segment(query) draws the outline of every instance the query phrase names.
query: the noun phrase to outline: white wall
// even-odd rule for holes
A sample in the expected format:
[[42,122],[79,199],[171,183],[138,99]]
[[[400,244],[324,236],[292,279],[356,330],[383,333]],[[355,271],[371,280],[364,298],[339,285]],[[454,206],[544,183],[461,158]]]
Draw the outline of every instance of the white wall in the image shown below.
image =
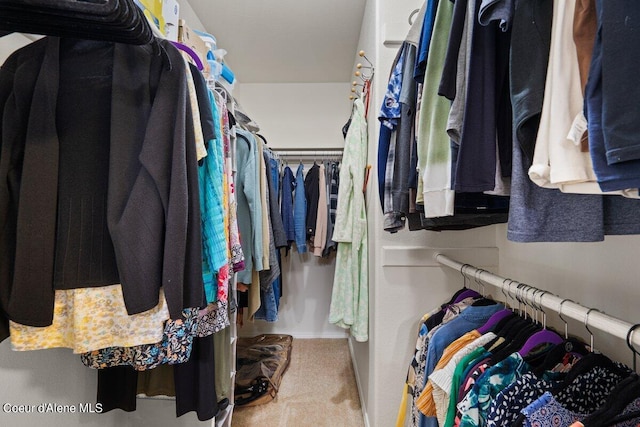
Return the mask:
[[298,254],[294,248],[288,256],[282,258],[283,286],[283,296],[280,302],[278,321],[272,323],[259,320],[251,322],[245,321],[244,326],[238,328],[238,335],[243,336],[253,336],[264,333],[287,334],[299,338],[346,338],[345,330],[329,323],[328,319],[335,266],[335,253],[327,258],[319,258],[308,253]]
[[[638,311],[638,303],[640,299],[640,286],[638,282],[640,275],[640,264],[637,257],[640,252],[640,236],[607,236],[604,242],[584,243],[517,243],[506,241],[506,226],[500,226],[497,230],[497,243],[500,250],[500,275],[514,279],[551,292],[563,298],[569,298],[585,306],[599,309],[608,314],[633,324],[640,322]],[[624,341],[592,329],[595,336],[595,347],[611,357],[628,364],[632,363],[631,353]],[[582,323],[578,321],[569,321],[569,332],[583,337],[588,340],[589,336]],[[548,312],[548,320],[562,331],[563,325],[556,313]]]
[[234,90],[234,94],[247,114],[261,127],[260,133],[265,136],[270,146],[278,148],[335,148],[344,146],[342,127],[350,117],[350,102],[348,98],[351,87],[349,83],[293,83],[271,84],[242,84],[240,75],[240,83]]
[[13,52],[18,49],[32,42],[32,35],[27,36],[19,33],[14,33],[0,38],[0,63],[3,63],[8,56]]
[[180,7],[179,14],[180,12],[180,19],[184,19],[189,27],[201,31],[206,31],[201,21],[198,16],[192,8],[188,0],[178,0]]

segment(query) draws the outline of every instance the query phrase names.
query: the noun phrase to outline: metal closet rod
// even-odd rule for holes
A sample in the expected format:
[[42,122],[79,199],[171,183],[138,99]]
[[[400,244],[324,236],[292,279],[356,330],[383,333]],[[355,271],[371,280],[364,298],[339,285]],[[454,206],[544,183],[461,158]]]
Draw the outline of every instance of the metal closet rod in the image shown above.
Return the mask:
[[327,147],[312,148],[308,147],[298,148],[279,148],[269,147],[269,149],[275,152],[287,152],[291,151],[298,152],[317,152],[336,151],[343,152],[344,149],[341,147],[335,147],[331,148]]
[[[480,281],[505,291],[511,295],[516,295],[535,306],[541,306],[562,314],[563,317],[568,317],[581,322],[587,327],[591,327],[626,341],[630,330],[635,326],[598,310],[586,307],[567,299],[562,298],[543,290],[506,278],[496,275],[488,271],[455,260],[443,254],[435,254],[435,260],[441,264],[456,270],[472,279]],[[640,328],[633,330],[629,341],[636,349],[640,347]]]
[[283,157],[287,156],[294,157],[308,157],[321,156],[325,157],[332,156],[343,156],[343,149],[339,148],[334,148],[332,149],[271,149],[275,153],[279,156]]

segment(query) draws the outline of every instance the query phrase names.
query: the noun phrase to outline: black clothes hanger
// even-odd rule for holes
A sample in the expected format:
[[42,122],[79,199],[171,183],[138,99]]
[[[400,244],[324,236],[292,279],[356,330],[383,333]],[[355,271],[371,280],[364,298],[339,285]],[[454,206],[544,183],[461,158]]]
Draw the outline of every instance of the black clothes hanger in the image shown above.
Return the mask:
[[501,348],[514,338],[517,330],[526,326],[530,323],[523,318],[514,313],[514,314],[505,318],[498,322],[492,330],[497,336],[493,341],[488,344],[488,348],[492,347],[501,337],[505,341],[493,350],[496,351]]
[[[542,329],[530,336],[523,346],[518,351],[523,357],[527,355],[535,349],[538,351],[544,347],[547,351],[554,346],[563,342],[562,337],[554,330],[550,328],[547,328],[546,318],[546,314],[542,306],[542,298],[549,292],[534,290],[533,295],[533,301],[531,306],[535,309],[534,319],[534,323],[537,323],[539,314],[541,314],[541,319],[538,324],[542,326]],[[537,295],[540,298],[538,304],[536,300]]]
[[467,287],[467,282],[468,278],[463,270],[470,265],[469,264],[465,264],[461,267],[460,272],[463,278],[463,287],[459,289],[453,294],[448,302],[441,305],[441,310],[434,315],[429,317],[425,323],[430,330],[441,323],[446,313],[447,307],[455,304],[469,297],[478,298],[482,296],[474,290]]
[[540,326],[530,322],[530,323],[520,330],[516,330],[516,334],[511,341],[505,339],[505,343],[494,351],[490,363],[494,365],[520,349],[525,343],[531,335],[541,330]]
[[[524,318],[516,315],[516,317],[508,317],[496,325],[494,332],[500,337],[504,338],[504,342],[495,348],[490,362],[494,364],[507,357],[512,353],[520,349],[529,337],[534,333],[540,330],[540,327],[532,322],[531,319]],[[520,303],[525,302],[516,296],[516,300]]]
[[494,300],[489,298],[484,297],[481,297],[473,302],[472,305],[476,307],[481,306],[488,306],[497,304],[499,303]]
[[264,141],[265,146],[268,145],[267,139],[261,134],[260,133],[256,133],[255,135],[262,139],[263,143]]
[[429,317],[425,322],[425,324],[430,330],[441,324],[447,311],[448,307],[452,306],[457,303],[461,301],[460,297],[470,291],[473,293],[468,296],[471,297],[479,296],[479,295],[467,288],[463,288],[455,293],[452,297],[449,302],[441,305],[441,309],[435,314]]
[[72,38],[107,41],[130,44],[148,44],[154,39],[151,27],[141,9],[137,7],[133,0],[97,0],[91,1],[67,0],[0,0],[0,32],[20,32]]
[[515,313],[512,313],[512,314],[506,317],[501,320],[491,329],[496,335],[501,336],[502,331],[506,328],[513,324],[514,322],[525,319],[523,319]]
[[576,338],[568,338],[562,343],[555,346],[548,352],[544,356],[539,364],[537,358],[525,359],[531,366],[535,366],[534,372],[539,378],[545,371],[550,370],[565,359],[568,355],[585,356],[590,353],[585,344],[580,340]]

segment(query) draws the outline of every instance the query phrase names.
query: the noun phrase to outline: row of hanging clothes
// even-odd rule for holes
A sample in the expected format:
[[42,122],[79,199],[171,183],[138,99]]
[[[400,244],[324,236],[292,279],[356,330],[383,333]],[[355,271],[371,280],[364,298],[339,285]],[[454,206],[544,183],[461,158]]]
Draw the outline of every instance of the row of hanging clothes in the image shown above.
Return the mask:
[[[291,249],[294,243],[296,252],[300,254],[310,253],[318,257],[327,257],[336,250],[336,243],[332,240],[338,197],[338,190],[340,179],[340,159],[342,155],[342,150],[317,151],[305,153],[288,150],[274,152],[276,156],[280,160],[281,170],[282,193],[280,200],[281,211],[288,243],[287,249]],[[298,165],[292,169],[289,165],[288,159],[298,159]],[[305,172],[305,163],[311,166]]]
[[298,254],[311,253],[318,257],[327,257],[337,248],[331,237],[335,221],[340,165],[339,161],[328,158],[318,163],[315,159],[307,172],[301,159],[294,173],[288,162],[289,152],[270,148],[265,138],[257,132],[259,128],[255,124],[252,131],[238,132],[237,157],[237,188],[239,199],[240,234],[247,237],[242,239],[244,252],[247,260],[251,260],[246,269],[238,274],[238,299],[241,312],[240,323],[244,317],[271,322],[277,321],[280,300],[283,295],[282,255],[288,255],[294,244]]
[[[229,328],[230,311],[236,308],[229,284],[233,273],[247,268],[241,242],[234,180],[236,133],[242,134],[250,122],[230,94],[203,75],[171,41],[150,37],[149,24],[131,0],[111,0],[98,4],[82,2],[2,3],[9,8],[0,20],[4,30],[24,29],[12,21],[40,6],[40,13],[54,13],[36,33],[50,35],[14,52],[0,68],[1,155],[0,222],[4,223],[1,239],[0,339],[10,339],[12,350],[21,351],[54,348],[71,348],[85,366],[98,369],[97,399],[105,412],[118,408],[133,412],[137,396],[175,396],[177,417],[194,410],[200,420],[210,420],[227,407],[232,393]],[[95,24],[97,8],[123,25]],[[75,39],[73,23],[87,27],[86,39]],[[63,10],[71,15],[60,20]],[[131,27],[149,30],[133,32]]]
[[[331,159],[335,153],[319,163],[316,158],[325,150],[308,150],[301,155],[294,150],[270,149],[255,123],[246,131],[238,133],[236,165],[238,204],[238,215],[245,257],[245,270],[238,273],[238,303],[243,313],[239,320],[246,318],[277,322],[280,299],[283,294],[281,271],[281,249],[288,256],[293,249],[299,254],[311,253],[317,257],[330,257],[335,250],[336,265],[329,316],[329,322],[349,330],[358,341],[366,341],[368,337],[368,287],[365,190],[367,139],[367,127],[364,102],[359,98],[354,101],[351,117],[343,130],[346,145],[338,154],[338,159]],[[289,167],[287,153],[309,160],[313,156],[313,163],[305,173],[305,163],[301,159],[296,168]]]
[[[410,364],[396,426],[462,426],[466,427],[489,426],[595,426],[636,427],[640,421],[640,379],[635,372],[635,352],[629,340],[635,326],[628,331],[627,343],[634,353],[634,370],[593,349],[593,334],[589,345],[569,335],[566,320],[564,337],[547,327],[544,309],[539,302],[545,292],[535,289],[531,299],[521,298],[520,285],[514,295],[505,293],[504,305],[468,287],[463,287],[451,299],[423,316],[420,320],[415,352]],[[509,297],[514,299],[513,309],[506,308]],[[563,321],[561,314],[563,300],[558,314]],[[532,287],[524,291],[531,293]]]
[[[637,113],[628,104],[639,87],[633,72],[633,54],[622,41],[636,40],[637,34],[629,18],[640,15],[640,8],[621,1],[571,0],[562,2],[517,0],[486,1],[466,0],[453,2],[426,0],[399,50],[391,69],[388,87],[378,116],[381,122],[378,149],[378,183],[385,230],[394,232],[404,228],[408,218],[409,229],[447,230],[469,228],[508,221],[508,238],[513,241],[600,241],[607,234],[640,234],[640,221],[632,214],[637,210],[638,186],[634,136]],[[572,212],[590,212],[579,219]]]

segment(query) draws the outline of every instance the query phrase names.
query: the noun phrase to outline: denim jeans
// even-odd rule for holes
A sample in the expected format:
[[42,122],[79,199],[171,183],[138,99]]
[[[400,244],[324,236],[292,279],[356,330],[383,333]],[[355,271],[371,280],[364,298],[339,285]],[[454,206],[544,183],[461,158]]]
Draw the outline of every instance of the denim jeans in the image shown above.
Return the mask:
[[302,163],[299,164],[296,174],[296,179],[294,203],[294,218],[295,240],[298,253],[307,253],[306,236],[306,213],[307,205],[304,182],[304,167]]
[[290,168],[287,166],[284,170],[282,180],[281,205],[281,212],[285,233],[290,247],[291,242],[295,241],[295,229],[293,211],[293,193],[295,186],[295,178]]

